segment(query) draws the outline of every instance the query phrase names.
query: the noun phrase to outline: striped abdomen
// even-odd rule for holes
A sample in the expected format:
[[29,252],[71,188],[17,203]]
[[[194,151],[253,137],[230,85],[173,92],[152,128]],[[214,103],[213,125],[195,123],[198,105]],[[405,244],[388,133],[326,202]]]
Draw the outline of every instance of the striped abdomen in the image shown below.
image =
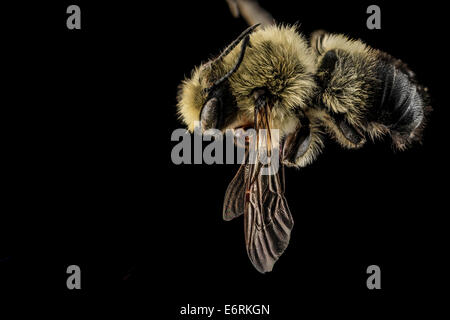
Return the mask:
[[416,82],[414,73],[407,68],[407,66],[400,61],[385,53],[380,53],[380,60],[377,66],[377,77],[381,83],[375,95],[374,106],[372,115],[374,121],[380,123],[388,128],[392,136],[395,145],[401,149],[408,145],[411,141],[420,140],[421,130],[424,124],[426,111],[429,109],[428,104],[428,97],[425,89]]

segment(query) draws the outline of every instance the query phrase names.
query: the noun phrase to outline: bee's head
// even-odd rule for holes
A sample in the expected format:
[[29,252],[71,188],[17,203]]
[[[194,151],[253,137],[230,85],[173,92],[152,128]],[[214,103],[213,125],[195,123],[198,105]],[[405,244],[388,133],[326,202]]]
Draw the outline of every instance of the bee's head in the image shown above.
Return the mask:
[[[246,30],[235,40],[216,58],[194,69],[190,78],[183,81],[180,87],[178,98],[178,112],[183,122],[187,125],[189,130],[193,131],[195,121],[201,121],[202,129],[205,130],[212,128],[223,129],[227,127],[234,121],[237,116],[236,112],[236,102],[230,90],[228,79],[239,67],[244,57],[246,48],[249,42],[249,34],[259,25],[254,25]],[[223,60],[242,40],[242,46],[236,62],[230,70],[226,70]]]

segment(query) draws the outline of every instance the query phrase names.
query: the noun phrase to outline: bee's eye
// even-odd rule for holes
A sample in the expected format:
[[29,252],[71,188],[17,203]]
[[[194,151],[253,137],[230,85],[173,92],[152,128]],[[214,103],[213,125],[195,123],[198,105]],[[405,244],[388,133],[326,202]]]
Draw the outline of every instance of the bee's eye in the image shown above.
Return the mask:
[[213,128],[217,128],[220,125],[222,108],[222,102],[220,98],[214,97],[206,102],[202,109],[200,113],[200,119],[202,127],[205,130]]

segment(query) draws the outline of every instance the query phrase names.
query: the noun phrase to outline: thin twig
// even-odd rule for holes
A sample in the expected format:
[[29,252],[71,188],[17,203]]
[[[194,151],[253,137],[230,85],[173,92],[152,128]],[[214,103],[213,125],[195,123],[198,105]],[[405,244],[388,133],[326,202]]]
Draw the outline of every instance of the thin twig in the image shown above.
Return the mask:
[[273,19],[272,15],[259,5],[258,1],[254,0],[226,0],[229,6],[231,12],[234,17],[237,18],[241,16],[244,18],[248,25],[253,25],[259,23],[263,26],[268,25],[274,24],[275,20]]

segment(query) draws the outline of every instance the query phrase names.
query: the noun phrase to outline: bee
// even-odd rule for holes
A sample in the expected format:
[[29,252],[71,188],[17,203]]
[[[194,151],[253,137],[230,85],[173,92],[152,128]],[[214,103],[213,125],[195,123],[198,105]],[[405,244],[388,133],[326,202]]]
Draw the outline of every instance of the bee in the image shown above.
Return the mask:
[[[193,131],[195,121],[200,121],[203,131],[213,128],[223,130],[267,129],[269,133],[267,144],[271,143],[270,133],[272,129],[278,129],[282,141],[278,144],[274,143],[266,149],[278,148],[282,164],[297,168],[304,167],[313,162],[324,147],[324,136],[329,135],[345,148],[361,148],[367,140],[390,136],[396,149],[403,150],[416,141],[420,141],[426,115],[429,110],[427,90],[416,82],[414,73],[402,62],[357,40],[350,39],[343,35],[331,34],[321,31],[313,33],[309,43],[295,26],[271,25],[260,28],[255,25],[248,28],[216,57],[194,69],[190,77],[184,80],[180,86],[178,97],[178,114],[189,130]],[[261,175],[262,164],[244,161],[225,193],[223,216],[224,220],[230,220],[243,214],[246,249],[251,262],[259,272],[264,273],[271,270],[288,245],[294,222],[284,194],[284,168],[271,175]]]

